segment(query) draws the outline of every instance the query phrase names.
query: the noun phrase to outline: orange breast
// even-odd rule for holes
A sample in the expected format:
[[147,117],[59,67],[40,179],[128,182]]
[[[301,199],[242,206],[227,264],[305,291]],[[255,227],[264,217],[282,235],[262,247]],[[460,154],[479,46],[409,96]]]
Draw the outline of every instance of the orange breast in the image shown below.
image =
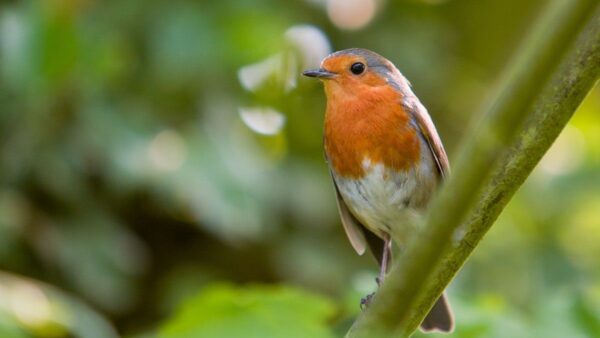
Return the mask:
[[364,173],[362,162],[367,158],[373,163],[381,163],[390,168],[400,171],[405,171],[414,165],[419,159],[419,140],[415,129],[410,125],[409,117],[400,104],[400,98],[398,93],[388,86],[381,86],[359,95],[350,95],[335,83],[326,87],[328,99],[325,121],[324,139],[325,151],[330,164],[339,176],[354,178],[360,178]]

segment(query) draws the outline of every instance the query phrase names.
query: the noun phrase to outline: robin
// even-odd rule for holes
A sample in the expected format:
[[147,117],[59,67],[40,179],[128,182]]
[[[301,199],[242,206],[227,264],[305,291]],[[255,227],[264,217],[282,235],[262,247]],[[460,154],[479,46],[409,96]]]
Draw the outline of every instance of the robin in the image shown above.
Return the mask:
[[[368,246],[376,257],[380,265],[378,284],[382,283],[391,264],[392,240],[402,248],[418,230],[428,204],[442,181],[449,173],[449,162],[440,138],[426,109],[412,91],[409,82],[391,62],[374,52],[364,49],[353,48],[336,52],[328,56],[322,61],[320,69],[303,71],[303,75],[320,79],[324,84],[327,101],[324,128],[324,145],[326,157],[334,183],[341,220],[346,233],[352,245],[359,255],[363,254]],[[422,330],[449,332],[453,330],[453,317],[446,297],[442,294],[420,326]]]

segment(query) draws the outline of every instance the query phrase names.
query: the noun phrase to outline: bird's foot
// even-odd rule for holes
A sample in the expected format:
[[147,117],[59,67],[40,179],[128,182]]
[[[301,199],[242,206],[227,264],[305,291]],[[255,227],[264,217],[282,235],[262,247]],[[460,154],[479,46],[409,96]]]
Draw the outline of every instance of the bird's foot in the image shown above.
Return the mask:
[[369,305],[371,301],[375,294],[375,292],[372,292],[374,293],[369,294],[362,298],[360,302],[360,306],[361,310],[365,310]]

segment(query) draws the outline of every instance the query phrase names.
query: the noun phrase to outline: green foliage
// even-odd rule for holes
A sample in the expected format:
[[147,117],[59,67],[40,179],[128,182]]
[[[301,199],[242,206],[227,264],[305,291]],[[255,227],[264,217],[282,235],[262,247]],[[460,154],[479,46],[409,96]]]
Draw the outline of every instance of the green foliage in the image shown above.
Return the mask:
[[[535,315],[516,315],[510,311],[509,306],[503,298],[496,295],[482,295],[476,298],[467,296],[468,302],[461,301],[453,303],[456,312],[461,313],[463,318],[458,318],[455,336],[463,338],[494,338],[513,337],[517,338],[540,337],[556,338],[565,337],[596,337],[598,330],[593,326],[598,324],[598,318],[590,318],[589,302],[581,295],[576,295],[559,291],[538,303]],[[436,338],[448,337],[444,334],[431,334],[417,333],[412,337],[419,338],[431,337]]]
[[4,273],[0,273],[0,337],[7,338],[51,338],[66,337],[89,338],[116,338],[117,334],[112,327],[103,317],[76,298],[47,285],[22,277]]
[[173,317],[165,323],[157,336],[159,338],[186,338],[205,337],[224,338],[233,337],[296,338],[307,337],[324,338],[333,337],[327,323],[334,313],[335,308],[332,302],[322,297],[292,288],[286,287],[254,286],[244,288],[234,287],[230,285],[214,285],[205,289],[199,294],[185,301]]

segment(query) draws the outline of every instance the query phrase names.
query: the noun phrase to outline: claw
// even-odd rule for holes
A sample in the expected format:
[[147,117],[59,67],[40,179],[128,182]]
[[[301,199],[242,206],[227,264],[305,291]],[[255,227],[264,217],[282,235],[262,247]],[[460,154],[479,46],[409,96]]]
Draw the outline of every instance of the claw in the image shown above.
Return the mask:
[[375,292],[374,292],[370,294],[369,294],[362,298],[360,302],[360,306],[361,310],[365,310],[369,305],[372,299],[375,294]]

